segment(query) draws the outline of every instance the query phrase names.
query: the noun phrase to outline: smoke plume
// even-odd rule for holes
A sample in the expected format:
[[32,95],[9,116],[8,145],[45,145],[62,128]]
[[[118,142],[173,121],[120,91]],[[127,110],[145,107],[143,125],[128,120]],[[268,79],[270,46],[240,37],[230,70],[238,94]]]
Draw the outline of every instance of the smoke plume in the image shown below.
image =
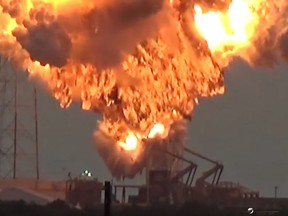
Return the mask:
[[12,0],[1,0],[0,5],[0,54],[6,57],[34,76],[40,76],[62,107],[68,107],[74,101],[80,101],[83,109],[102,114],[103,119],[98,125],[98,129],[94,134],[94,139],[99,152],[113,176],[118,178],[134,176],[148,166],[154,169],[177,169],[177,161],[163,152],[167,151],[181,155],[185,141],[186,120],[190,120],[194,109],[198,104],[198,98],[224,94],[224,70],[234,59],[239,57],[256,67],[272,67],[280,61],[284,60],[288,61],[288,28],[287,21],[288,5],[287,0],[130,0],[97,0],[88,1],[80,0],[70,1],[42,0],[36,2],[31,0],[16,1]]
[[[40,4],[31,11],[29,19],[24,21],[24,26],[15,30],[13,33],[17,40],[21,45],[29,54],[32,60],[37,60],[43,65],[47,64],[58,67],[66,66],[68,59],[84,64],[92,64],[100,70],[117,66],[122,62],[124,57],[127,53],[131,53],[140,42],[147,38],[156,36],[159,28],[164,25],[168,25],[169,21],[167,10],[167,4],[162,0],[111,0],[106,3],[98,5],[95,0],[93,7],[86,11],[75,12],[57,16],[53,15],[53,11],[49,4]],[[20,3],[14,2],[3,7],[3,11],[8,12],[13,17],[18,18],[21,14]]]
[[14,31],[14,35],[19,43],[21,44],[24,49],[28,51],[32,60],[36,60],[40,62],[40,63],[44,65],[49,64],[57,67],[61,67],[67,64],[68,58],[69,58],[72,44],[70,39],[60,26],[58,23],[53,23],[47,24],[41,23],[34,26],[29,26],[31,27],[26,26],[27,32],[22,31],[17,29]]

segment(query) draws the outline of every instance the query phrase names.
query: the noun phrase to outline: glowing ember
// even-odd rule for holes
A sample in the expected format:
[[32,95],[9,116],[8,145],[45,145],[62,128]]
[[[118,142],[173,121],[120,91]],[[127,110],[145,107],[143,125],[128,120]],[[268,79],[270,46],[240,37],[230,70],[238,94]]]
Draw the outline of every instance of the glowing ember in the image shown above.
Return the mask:
[[224,79],[223,70],[235,56],[240,56],[252,65],[263,64],[272,66],[280,56],[288,60],[287,40],[288,36],[286,17],[288,9],[287,0],[224,0],[220,1],[160,0],[107,0],[92,1],[76,0],[72,1],[64,0],[24,0],[20,1],[2,0],[0,4],[0,55],[10,59],[13,64],[43,81],[63,108],[67,108],[73,102],[81,102],[82,109],[100,113],[103,117],[94,135],[97,148],[113,175],[117,177],[133,176],[144,168],[150,141],[173,139],[173,147],[167,142],[167,150],[176,151],[183,147],[184,136],[180,131],[185,131],[179,122],[190,119],[199,97],[206,97],[224,93]]

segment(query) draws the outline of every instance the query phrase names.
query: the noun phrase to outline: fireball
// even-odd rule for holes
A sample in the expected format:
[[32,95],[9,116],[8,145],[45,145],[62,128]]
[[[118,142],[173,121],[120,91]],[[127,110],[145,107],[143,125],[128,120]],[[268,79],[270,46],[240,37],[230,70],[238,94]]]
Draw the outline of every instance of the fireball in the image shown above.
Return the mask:
[[131,132],[130,131],[125,139],[125,142],[118,141],[118,145],[123,148],[123,149],[127,151],[131,151],[137,149],[139,142],[137,136],[133,133]]
[[[168,150],[182,152],[184,137],[178,123],[189,120],[199,98],[212,96],[224,93],[224,70],[235,57],[239,56],[253,64],[262,60],[259,50],[277,56],[288,53],[281,49],[287,34],[285,15],[288,5],[286,0],[273,1],[255,0],[196,1],[184,0],[114,0],[106,1],[60,0],[24,0],[20,1],[4,0],[0,2],[0,54],[9,59],[15,65],[43,82],[63,108],[68,108],[72,102],[81,103],[82,109],[101,114],[104,119],[97,124],[98,132],[95,136],[96,146],[114,177],[132,177],[142,170],[149,159],[149,152],[153,145],[161,144]],[[167,158],[159,157],[153,160],[157,163]],[[270,37],[270,32],[275,32],[274,37]]]
[[[244,49],[250,46],[252,41],[255,36],[259,23],[259,19],[258,15],[255,11],[255,8],[258,8],[261,1],[257,0],[233,0],[226,11],[222,12],[216,11],[209,11],[204,14],[202,9],[199,5],[195,5],[194,9],[195,11],[195,24],[197,29],[202,37],[204,37],[212,53],[220,55],[222,59],[227,59],[226,64],[230,64],[230,59],[237,55]],[[222,60],[223,63],[226,60]]]

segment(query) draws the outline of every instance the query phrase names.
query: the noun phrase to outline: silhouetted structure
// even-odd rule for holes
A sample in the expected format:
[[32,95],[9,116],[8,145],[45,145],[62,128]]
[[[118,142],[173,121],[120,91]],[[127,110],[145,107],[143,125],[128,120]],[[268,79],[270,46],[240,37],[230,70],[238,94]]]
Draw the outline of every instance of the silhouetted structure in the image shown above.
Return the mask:
[[0,177],[3,178],[30,177],[35,176],[38,180],[39,178],[38,134],[37,109],[37,99],[36,88],[28,82],[27,73],[17,71],[13,69],[7,59],[0,57]]
[[101,203],[101,193],[103,189],[103,184],[100,182],[96,180],[76,179],[69,179],[66,183],[66,191],[65,196],[66,202],[72,206],[78,206],[82,208],[90,207],[100,205]]
[[[170,206],[164,205],[152,206],[144,208],[137,206],[123,206],[113,209],[113,214],[119,216],[136,216],[134,215],[149,216],[159,215],[172,216],[178,215],[185,216],[191,215],[212,216],[246,216],[250,215],[248,210],[244,208],[218,208],[215,206],[208,205],[204,205],[197,203],[189,203],[180,207]],[[23,202],[0,202],[0,215],[27,216],[35,215],[48,216],[68,215],[71,216],[88,216],[95,215],[100,216],[104,215],[103,208],[102,206],[92,209],[86,209],[80,210],[73,208],[71,208],[63,202],[59,200],[44,206],[40,206],[33,204],[26,204]],[[263,216],[273,215],[276,216],[288,216],[288,208],[283,208],[279,210],[255,210],[252,215]]]
[[104,205],[104,216],[110,216],[111,208],[111,200],[112,202],[111,197],[112,193],[110,192],[112,192],[111,189],[111,185],[109,181],[105,181],[104,190],[105,190]]
[[[147,172],[146,173],[147,178],[146,185],[138,186],[138,195],[133,195],[128,197],[128,202],[136,204],[166,204],[181,205],[188,202],[197,202],[209,204],[212,204],[216,202],[225,203],[233,201],[242,203],[243,199],[259,199],[259,192],[253,190],[240,185],[241,184],[230,182],[220,182],[220,178],[224,167],[220,162],[213,160],[186,147],[184,149],[185,153],[201,159],[213,164],[213,167],[204,172],[203,174],[197,177],[194,185],[193,183],[197,167],[197,164],[189,158],[185,158],[184,155],[179,155],[157,147],[152,150],[157,151],[159,158],[163,154],[178,159],[177,163],[183,162],[182,164],[182,168],[178,168],[176,171],[170,170],[170,166],[165,169],[161,168],[153,169],[146,168]],[[115,185],[115,190],[122,187],[123,192],[127,188],[132,188],[132,186],[120,185]],[[189,165],[185,166],[183,164],[184,162]],[[121,198],[125,201],[125,196]]]

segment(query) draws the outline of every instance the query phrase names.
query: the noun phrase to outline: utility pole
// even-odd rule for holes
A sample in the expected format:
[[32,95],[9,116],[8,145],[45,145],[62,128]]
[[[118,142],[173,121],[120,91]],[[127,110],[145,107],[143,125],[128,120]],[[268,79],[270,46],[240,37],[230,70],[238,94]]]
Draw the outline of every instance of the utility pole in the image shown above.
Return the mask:
[[35,128],[35,150],[36,158],[35,156],[36,172],[36,178],[38,181],[40,177],[39,162],[39,146],[38,129],[38,113],[37,92],[35,86],[34,88],[34,112]]
[[111,185],[110,181],[105,181],[104,188],[105,193],[103,194],[105,194],[104,201],[104,216],[110,216],[111,214],[111,194],[112,190],[111,189]]
[[18,119],[17,121],[18,117],[17,113],[18,111],[17,105],[18,89],[18,74],[15,70],[14,81],[14,134],[13,151],[13,179],[16,179],[16,175],[17,161],[17,139]]
[[17,71],[13,68],[8,60],[0,56],[0,178],[10,178],[14,179],[22,177],[40,179],[39,166],[38,120],[37,111],[37,93],[34,84],[29,80],[28,73],[23,71]]
[[278,186],[275,186],[274,189],[274,197],[276,200],[278,193]]

